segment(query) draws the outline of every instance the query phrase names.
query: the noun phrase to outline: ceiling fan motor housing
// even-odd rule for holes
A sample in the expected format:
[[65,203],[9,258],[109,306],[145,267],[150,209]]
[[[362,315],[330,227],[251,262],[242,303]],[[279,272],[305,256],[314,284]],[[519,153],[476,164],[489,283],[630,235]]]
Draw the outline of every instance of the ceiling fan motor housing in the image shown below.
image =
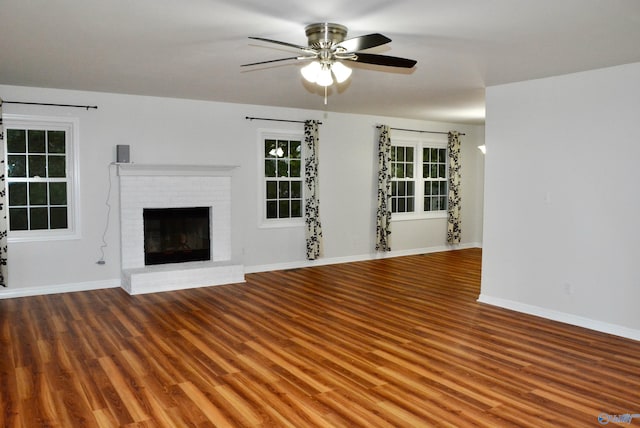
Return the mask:
[[309,46],[318,49],[323,49],[330,48],[340,43],[345,40],[347,33],[347,27],[339,24],[331,23],[314,23],[316,24],[311,24],[305,27],[305,30]]

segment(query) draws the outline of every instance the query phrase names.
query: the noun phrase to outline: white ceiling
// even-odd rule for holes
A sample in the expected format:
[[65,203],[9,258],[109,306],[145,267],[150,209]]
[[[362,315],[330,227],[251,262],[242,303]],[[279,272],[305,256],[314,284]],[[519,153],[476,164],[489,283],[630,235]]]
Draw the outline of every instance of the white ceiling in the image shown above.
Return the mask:
[[[467,123],[484,123],[484,87],[640,61],[640,0],[325,0],[319,1],[263,0],[0,0],[0,84],[61,88],[208,100]],[[330,88],[327,107],[323,100],[323,92],[303,81],[299,72],[301,64],[294,61],[244,69],[240,64],[293,56],[298,53],[280,46],[247,39],[251,35],[306,45],[305,25],[316,22],[335,22],[349,27],[348,38],[378,32],[390,37],[393,42],[368,52],[417,59],[418,65],[411,71],[355,64],[352,77],[344,86]]]

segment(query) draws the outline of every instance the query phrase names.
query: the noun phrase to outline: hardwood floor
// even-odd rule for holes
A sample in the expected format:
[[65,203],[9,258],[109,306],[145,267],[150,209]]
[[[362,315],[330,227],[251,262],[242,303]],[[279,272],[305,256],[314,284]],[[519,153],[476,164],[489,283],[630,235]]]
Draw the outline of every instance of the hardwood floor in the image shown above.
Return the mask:
[[[599,426],[598,415],[640,414],[640,343],[476,303],[479,292],[481,250],[473,249],[248,275],[247,283],[130,297],[119,289],[0,300],[0,427],[110,427],[115,426],[166,427],[211,426],[283,427],[558,426]],[[639,416],[630,425],[640,424]]]

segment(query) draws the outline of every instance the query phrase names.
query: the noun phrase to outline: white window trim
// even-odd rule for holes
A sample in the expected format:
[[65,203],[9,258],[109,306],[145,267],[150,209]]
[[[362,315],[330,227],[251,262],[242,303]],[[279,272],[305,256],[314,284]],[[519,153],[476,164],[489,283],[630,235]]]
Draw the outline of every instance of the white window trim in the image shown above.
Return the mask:
[[259,129],[257,142],[258,164],[258,208],[258,228],[281,228],[304,227],[304,205],[303,208],[303,216],[299,218],[275,219],[266,219],[266,194],[264,162],[264,139],[273,139],[300,140],[302,143],[302,164],[301,173],[303,200],[304,204],[304,164],[306,157],[303,131],[291,130],[263,129]]
[[[25,115],[3,114],[4,129],[13,127],[27,129],[65,130],[67,134],[67,176],[72,189],[67,192],[68,222],[68,228],[59,230],[49,230],[9,231],[8,236],[8,243],[43,241],[66,240],[81,239],[80,208],[80,192],[79,179],[80,173],[79,150],[79,119],[70,117],[37,116]],[[5,167],[9,164],[5,141]],[[5,176],[8,184],[8,174],[5,169]]]
[[[422,173],[423,147],[443,148],[447,149],[447,140],[445,135],[444,140],[434,135],[426,135],[428,136],[412,137],[407,136],[399,137],[392,137],[391,142],[392,146],[409,146],[414,147],[414,167],[415,199],[415,212],[392,213],[391,221],[406,221],[430,219],[439,219],[447,217],[447,210],[431,211],[423,211],[424,203],[424,193]],[[447,178],[449,172],[447,164]]]

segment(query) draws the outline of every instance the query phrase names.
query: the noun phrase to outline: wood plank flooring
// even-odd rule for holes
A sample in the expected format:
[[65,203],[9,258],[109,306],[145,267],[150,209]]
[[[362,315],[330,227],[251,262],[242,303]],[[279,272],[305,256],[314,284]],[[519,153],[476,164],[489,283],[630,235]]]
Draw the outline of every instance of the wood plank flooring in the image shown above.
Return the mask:
[[[248,275],[246,283],[132,297],[117,289],[0,300],[0,427],[393,427],[472,426],[567,427],[599,426],[598,415],[640,414],[640,343],[476,303],[479,293],[481,250],[473,249]],[[640,425],[640,416],[621,426]]]

